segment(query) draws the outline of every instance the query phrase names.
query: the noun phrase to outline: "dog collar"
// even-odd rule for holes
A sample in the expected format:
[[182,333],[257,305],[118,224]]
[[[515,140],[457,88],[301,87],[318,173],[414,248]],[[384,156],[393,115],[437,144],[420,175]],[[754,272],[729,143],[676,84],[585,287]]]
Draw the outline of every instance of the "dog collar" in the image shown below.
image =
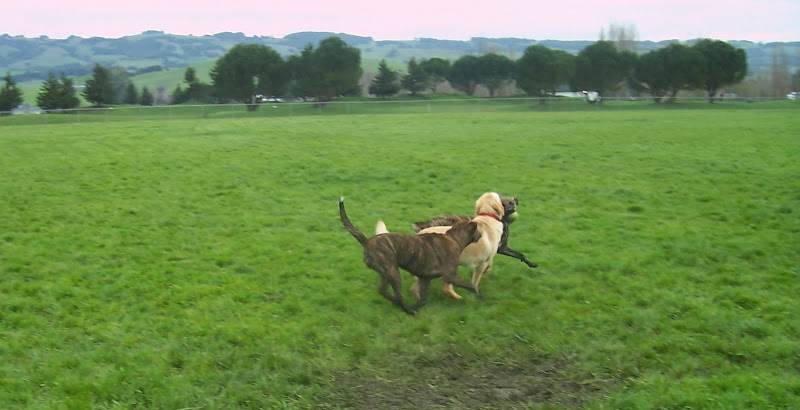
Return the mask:
[[480,213],[479,216],[485,216],[490,217],[498,221],[499,222],[501,222],[501,218],[493,214],[487,213]]

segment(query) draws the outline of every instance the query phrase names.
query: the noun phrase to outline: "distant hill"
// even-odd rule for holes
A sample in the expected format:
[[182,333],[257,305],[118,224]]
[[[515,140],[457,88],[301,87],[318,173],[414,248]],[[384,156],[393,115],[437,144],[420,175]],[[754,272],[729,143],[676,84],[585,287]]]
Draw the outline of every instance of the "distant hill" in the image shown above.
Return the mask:
[[[46,37],[28,38],[21,36],[0,35],[0,75],[10,72],[18,82],[42,80],[51,72],[57,75],[62,72],[69,76],[78,77],[90,73],[94,64],[123,67],[133,74],[180,68],[209,62],[217,59],[238,43],[267,45],[285,56],[297,54],[308,44],[316,44],[323,39],[335,34],[350,45],[359,48],[364,59],[373,60],[385,59],[390,62],[403,64],[413,57],[418,59],[436,57],[454,60],[466,54],[478,54],[491,51],[504,54],[517,59],[529,45],[538,44],[576,54],[594,41],[537,40],[516,38],[473,38],[467,41],[445,40],[425,38],[403,41],[377,41],[372,38],[339,33],[321,32],[299,32],[280,38],[265,36],[247,36],[241,33],[228,32],[202,36],[168,34],[160,31],[147,31],[140,34],[113,39],[95,37],[87,38],[72,36],[66,39],[53,39]],[[746,50],[751,74],[770,72],[775,51],[783,49],[792,72],[800,67],[800,42],[776,43],[756,43],[748,41],[731,41],[732,45]],[[636,52],[643,52],[662,47],[674,41],[639,41]]]

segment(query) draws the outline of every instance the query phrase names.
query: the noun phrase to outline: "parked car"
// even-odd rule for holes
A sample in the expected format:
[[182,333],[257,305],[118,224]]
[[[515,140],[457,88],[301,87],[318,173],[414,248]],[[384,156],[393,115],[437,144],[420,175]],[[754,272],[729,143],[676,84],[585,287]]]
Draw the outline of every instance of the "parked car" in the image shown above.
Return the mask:
[[800,98],[800,92],[794,91],[796,92],[791,92],[786,95],[786,98],[790,100],[794,100],[798,99],[799,96]]

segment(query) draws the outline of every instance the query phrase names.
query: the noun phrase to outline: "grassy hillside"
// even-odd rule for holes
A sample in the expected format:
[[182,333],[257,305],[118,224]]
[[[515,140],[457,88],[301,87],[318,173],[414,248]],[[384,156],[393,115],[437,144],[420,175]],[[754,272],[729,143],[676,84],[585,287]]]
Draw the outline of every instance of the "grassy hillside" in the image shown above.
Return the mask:
[[[710,109],[472,112],[434,114],[265,116],[261,111],[250,117],[31,124],[35,119],[0,118],[0,288],[0,407],[7,408],[725,408],[800,407],[800,316],[797,236],[800,232],[799,119],[795,105],[746,109]],[[471,213],[475,198],[488,189],[520,197],[520,218],[513,224],[510,245],[541,264],[537,270],[502,255],[480,286],[487,299],[448,300],[435,286],[429,303],[411,318],[377,294],[378,276],[364,266],[360,245],[343,229],[337,215],[337,199],[344,195],[353,224],[369,235],[379,217],[394,231],[410,232],[410,222],[446,213]]]

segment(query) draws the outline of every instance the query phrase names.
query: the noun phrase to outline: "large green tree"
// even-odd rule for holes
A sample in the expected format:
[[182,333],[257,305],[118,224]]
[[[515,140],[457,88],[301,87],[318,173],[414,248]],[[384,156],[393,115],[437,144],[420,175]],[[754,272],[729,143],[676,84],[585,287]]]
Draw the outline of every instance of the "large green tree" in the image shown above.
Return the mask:
[[706,91],[710,103],[713,103],[719,89],[727,85],[732,85],[741,82],[746,76],[748,67],[747,62],[746,53],[743,49],[737,48],[726,42],[718,40],[702,39],[692,47],[701,54],[702,58],[700,73],[699,87]]
[[[562,50],[554,50],[542,45],[531,45],[525,51],[523,55],[516,63],[516,85],[530,96],[544,96],[548,94],[554,94],[558,86],[568,83],[572,75],[574,64],[574,56]],[[546,100],[540,100],[543,104]]]
[[264,45],[252,44],[237,44],[232,48],[216,62],[210,73],[214,93],[218,98],[252,104],[251,109],[258,107],[254,104],[258,94],[274,96],[284,96],[288,82],[288,67],[280,55],[273,49]]
[[620,87],[626,79],[630,77],[637,56],[631,51],[619,51],[611,41],[600,40],[584,48],[575,58],[574,73],[570,83],[573,90],[585,90],[596,91],[602,96]]
[[317,82],[314,86],[316,98],[326,101],[340,95],[360,95],[360,88],[359,83],[362,73],[360,52],[358,48],[348,46],[340,37],[330,37],[321,41],[314,54],[314,68],[318,71],[315,75]]
[[78,107],[80,103],[75,91],[72,80],[62,73],[60,80],[51,72],[43,83],[37,98],[37,104],[40,108],[47,109],[70,109]]
[[666,97],[668,102],[674,102],[677,94],[680,90],[693,88],[700,82],[700,71],[702,63],[700,54],[694,49],[679,43],[674,43],[667,46],[647,52],[639,57],[635,65],[633,75],[633,86],[638,90],[650,94],[654,101],[658,103]]
[[3,77],[4,83],[3,88],[0,88],[0,111],[10,111],[22,103],[23,99],[22,91],[17,87],[16,82],[13,78],[10,73],[8,73]]
[[434,57],[426,60],[422,60],[419,65],[429,76],[429,85],[431,92],[436,92],[439,85],[447,80],[451,72],[452,66],[449,60],[441,59],[443,58]]
[[452,87],[469,95],[474,95],[477,86],[480,82],[480,69],[478,57],[473,55],[467,55],[460,58],[453,63],[448,79]]
[[482,84],[487,87],[490,97],[494,97],[497,90],[513,81],[516,69],[515,63],[507,56],[493,53],[489,53],[479,56],[477,62],[479,72],[478,83]]
[[109,70],[97,63],[93,69],[92,77],[87,80],[86,85],[82,94],[87,101],[98,107],[108,104],[113,104],[116,100],[115,91],[110,79]]
[[388,66],[385,59],[379,63],[378,72],[369,87],[368,91],[372,94],[379,97],[388,97],[397,94],[400,89],[400,85],[398,83],[398,73],[390,68]]
[[430,76],[418,62],[413,58],[407,63],[407,69],[408,71],[406,75],[402,76],[401,83],[402,87],[407,90],[413,95],[416,95],[423,91],[427,88],[430,81]]

